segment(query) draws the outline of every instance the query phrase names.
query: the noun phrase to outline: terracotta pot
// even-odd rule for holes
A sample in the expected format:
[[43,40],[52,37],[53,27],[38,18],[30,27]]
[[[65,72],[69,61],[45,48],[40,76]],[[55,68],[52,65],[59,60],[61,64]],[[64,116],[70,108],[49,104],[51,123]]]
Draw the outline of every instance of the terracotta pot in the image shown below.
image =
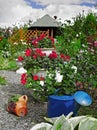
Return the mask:
[[14,113],[18,116],[25,116],[27,113],[27,105],[28,97],[25,95],[24,95],[20,97],[16,103],[12,102],[8,104],[7,109],[7,111],[11,112],[9,113]]

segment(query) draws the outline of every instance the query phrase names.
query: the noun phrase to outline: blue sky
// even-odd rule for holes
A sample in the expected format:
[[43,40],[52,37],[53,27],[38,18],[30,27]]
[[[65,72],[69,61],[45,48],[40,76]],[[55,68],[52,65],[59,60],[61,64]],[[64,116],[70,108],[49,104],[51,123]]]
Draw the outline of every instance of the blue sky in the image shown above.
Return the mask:
[[[74,3],[76,4],[77,3],[78,5],[91,7],[96,5],[97,4],[97,0],[87,0],[85,1],[81,0],[78,2],[76,2],[76,0],[75,1],[75,2],[74,1],[70,3],[74,4]],[[42,0],[39,1],[35,0],[24,0],[28,3],[29,3],[30,6],[32,6],[32,8],[37,8],[37,9],[41,8],[45,8],[47,6],[43,5],[42,4]],[[59,0],[60,2],[61,4],[61,1]],[[55,0],[51,0],[53,1]],[[56,0],[55,1],[56,3]],[[72,1],[73,0],[71,0],[71,1]],[[45,1],[45,3],[46,3],[46,2]],[[48,2],[47,1],[47,3],[48,3]]]
[[84,6],[86,6],[91,7],[97,5],[95,3],[83,2],[79,5]]
[[30,0],[24,0],[33,8],[42,9],[46,8],[46,5],[43,5],[37,2]]
[[97,8],[93,7],[97,4],[97,0],[8,0],[5,2],[4,0],[0,0],[0,26],[9,26],[13,24],[19,24],[21,25],[28,22],[30,20],[34,22],[35,21],[40,18],[46,14],[51,15],[49,16],[54,17],[56,15],[58,19],[61,19],[63,21],[67,19],[72,19],[70,18],[74,17],[83,11],[83,9],[86,14],[91,10],[97,13]]

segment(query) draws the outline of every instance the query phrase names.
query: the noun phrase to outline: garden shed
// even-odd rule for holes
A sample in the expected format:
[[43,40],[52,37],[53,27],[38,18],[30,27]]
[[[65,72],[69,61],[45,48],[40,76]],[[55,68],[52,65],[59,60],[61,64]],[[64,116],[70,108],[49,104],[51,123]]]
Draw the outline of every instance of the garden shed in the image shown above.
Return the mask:
[[30,28],[29,26],[29,30],[35,30],[36,34],[35,35],[37,36],[39,32],[42,33],[46,34],[48,36],[55,37],[57,33],[58,27],[59,29],[60,24],[57,20],[55,16],[55,18],[53,18],[48,15],[45,15],[41,18],[37,19],[37,21],[32,24]]
[[30,39],[28,38],[37,37],[41,34],[45,34],[46,36],[50,36],[54,38],[55,38],[55,37],[57,34],[58,30],[61,25],[60,26],[60,22],[58,22],[56,18],[57,18],[55,15],[55,18],[53,18],[48,15],[45,15],[41,18],[37,19],[37,21],[35,22],[29,27],[25,30],[26,29],[21,28],[14,34],[9,37],[9,41],[13,43],[16,42],[18,42],[22,40],[22,41],[26,41],[26,42]]

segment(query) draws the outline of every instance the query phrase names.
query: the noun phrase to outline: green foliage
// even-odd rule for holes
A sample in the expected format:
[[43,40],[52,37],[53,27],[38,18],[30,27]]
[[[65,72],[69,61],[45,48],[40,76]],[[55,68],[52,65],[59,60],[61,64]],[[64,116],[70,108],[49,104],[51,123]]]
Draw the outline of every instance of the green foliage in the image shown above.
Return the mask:
[[17,69],[17,65],[15,60],[12,58],[13,59],[9,58],[5,58],[1,56],[0,57],[0,70],[12,70]]
[[[70,80],[72,85],[72,81],[75,81],[75,84],[78,80],[79,81],[83,84],[84,88],[96,88],[97,86],[97,80],[96,82],[97,76],[97,45],[95,44],[97,37],[97,20],[96,15],[91,12],[87,14],[87,16],[84,15],[84,11],[83,14],[79,14],[74,20],[73,22],[69,21],[65,21],[68,23],[64,23],[62,35],[56,37],[57,41],[57,43],[55,44],[57,51],[62,53],[65,54],[69,54],[67,55],[71,56],[72,62],[70,59],[70,64],[68,63],[69,66],[76,66],[77,70],[77,73],[73,76],[71,76],[71,71],[68,71],[68,77],[67,75],[65,79],[64,77],[64,84],[68,86],[69,84],[70,86]],[[65,76],[66,75],[65,72],[64,72]],[[65,68],[64,69],[65,71]]]
[[84,21],[83,22],[83,27],[82,27],[84,34],[88,35],[86,36],[95,35],[97,28],[97,20],[96,15],[91,12],[86,16],[86,17]]
[[0,85],[6,85],[7,83],[6,79],[5,78],[5,77],[0,76]]
[[47,122],[49,122],[50,119],[50,123],[52,122],[52,124],[51,124],[47,123],[43,123],[37,124],[33,127],[29,130],[35,130],[42,129],[43,127],[47,130],[86,130],[84,129],[88,130],[92,130],[90,129],[96,130],[97,128],[97,119],[89,116],[78,116],[69,118],[64,116],[63,114],[62,116],[59,116],[59,117],[52,119],[54,118],[47,118]]
[[3,38],[0,42],[0,50],[7,51],[9,51],[10,47],[9,49],[10,46],[7,38]]
[[11,96],[8,101],[9,102],[17,102],[19,98],[21,95],[20,94],[16,94],[16,95]]
[[83,130],[81,129],[85,130],[83,129],[92,130],[90,129],[96,130],[97,128],[97,119],[92,117],[87,117],[87,118],[83,120],[80,122],[78,130]]
[[63,25],[61,31],[62,29],[61,36],[57,36],[56,39],[57,39],[57,43],[55,44],[57,51],[61,52],[65,54],[67,54],[71,56],[73,56],[77,55],[77,54],[82,46],[82,44],[86,45],[87,43],[87,37],[90,36],[95,40],[96,38],[96,34],[97,30],[96,32],[97,24],[96,19],[97,19],[95,15],[91,12],[86,16],[85,17],[84,13],[80,14],[73,19],[73,22],[66,20]]

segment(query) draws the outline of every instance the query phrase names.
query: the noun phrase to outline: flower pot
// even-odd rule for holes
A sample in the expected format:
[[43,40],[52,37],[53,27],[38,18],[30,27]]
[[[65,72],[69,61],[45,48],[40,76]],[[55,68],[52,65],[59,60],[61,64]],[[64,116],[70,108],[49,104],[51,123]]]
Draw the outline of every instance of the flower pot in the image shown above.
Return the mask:
[[57,51],[53,48],[42,48],[42,51],[44,54],[45,52],[47,56],[50,56],[48,55],[52,53],[52,51]]
[[41,69],[35,72],[33,72],[33,75],[38,75],[36,76],[41,77],[45,78],[46,76],[46,70],[45,69]]
[[12,102],[8,103],[7,110],[8,112],[16,114],[18,116],[25,116],[27,113],[27,105],[28,97],[25,95],[24,95],[20,97],[17,102]]

